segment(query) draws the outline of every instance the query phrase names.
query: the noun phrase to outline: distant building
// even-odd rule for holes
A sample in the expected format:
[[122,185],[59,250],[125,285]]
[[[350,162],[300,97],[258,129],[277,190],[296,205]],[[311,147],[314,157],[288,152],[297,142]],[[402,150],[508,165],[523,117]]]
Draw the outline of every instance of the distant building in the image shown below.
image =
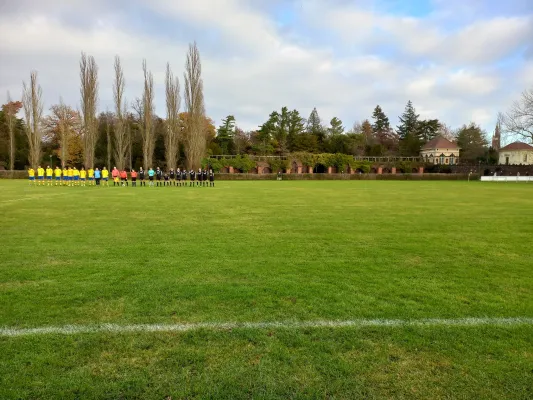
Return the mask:
[[492,138],[492,143],[491,147],[497,152],[501,151],[500,150],[501,144],[501,130],[499,122],[496,126],[495,131]]
[[533,165],[533,146],[522,142],[514,142],[504,147],[499,150],[499,164],[504,165]]
[[443,137],[439,136],[427,142],[421,149],[420,155],[426,163],[446,165],[453,165],[458,164],[459,158],[459,148],[457,144]]

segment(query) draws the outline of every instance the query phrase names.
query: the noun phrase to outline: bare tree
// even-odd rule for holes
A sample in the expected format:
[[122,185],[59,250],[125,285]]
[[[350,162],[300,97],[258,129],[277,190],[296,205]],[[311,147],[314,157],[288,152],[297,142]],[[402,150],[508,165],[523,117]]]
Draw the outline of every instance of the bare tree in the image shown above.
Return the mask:
[[153,74],[147,70],[146,60],[143,60],[144,86],[142,101],[142,128],[140,129],[142,137],[144,166],[145,170],[152,166],[155,143],[154,105]]
[[105,128],[106,132],[107,148],[107,168],[111,168],[112,147],[111,136],[111,118],[112,118],[111,114],[108,109],[105,115]]
[[167,117],[165,131],[165,146],[167,167],[174,168],[177,166],[178,153],[179,149],[180,120],[179,115],[179,111],[181,103],[179,79],[174,77],[169,65],[167,62],[166,77],[166,99]]
[[437,133],[438,136],[441,136],[453,142],[456,138],[456,133],[451,127],[444,123],[440,123],[439,126]]
[[201,64],[200,55],[196,43],[189,44],[189,49],[186,62],[186,70],[184,75],[185,83],[185,100],[188,116],[185,128],[185,149],[187,157],[187,167],[190,169],[197,169],[201,164],[201,160],[205,153],[206,147],[205,111],[203,91],[203,81],[201,77]]
[[30,83],[28,87],[24,81],[23,84],[23,105],[25,117],[26,129],[29,145],[29,162],[31,167],[35,168],[39,165],[41,157],[42,134],[41,123],[43,110],[42,93],[42,89],[37,81],[37,72],[32,70],[30,77]]
[[59,144],[59,150],[57,154],[60,158],[63,169],[67,163],[76,163],[82,159],[82,155],[83,147],[81,142],[82,124],[79,112],[73,109],[64,103],[62,98],[60,98],[60,103],[51,106],[50,110],[50,114],[43,118],[43,140]]
[[64,103],[61,97],[59,106],[56,111],[59,122],[58,125],[59,131],[60,156],[62,168],[65,168],[66,162],[69,157],[68,135],[69,133],[69,118],[68,107]]
[[18,112],[22,106],[22,103],[18,101],[13,103],[10,94],[9,90],[7,93],[7,103],[1,108],[3,109],[9,136],[9,160],[10,158],[9,168],[12,172],[14,170],[15,154],[15,134],[16,116]]
[[80,89],[83,120],[84,163],[86,168],[94,168],[94,156],[98,131],[98,122],[96,114],[98,95],[98,69],[94,57],[88,56],[82,52],[80,63],[80,75],[81,85]]
[[503,123],[504,132],[509,135],[514,136],[533,143],[533,88],[532,88],[523,92],[520,100],[514,102],[512,106],[508,112],[498,117],[498,122]]
[[[120,58],[116,55],[114,64],[115,78],[113,88],[116,118],[114,126],[115,160],[117,167],[121,170],[125,168],[127,150],[128,146],[126,124],[127,105],[124,96],[125,81],[121,65]],[[108,156],[108,160],[110,160],[110,156]],[[111,164],[109,164],[109,168],[111,168]]]

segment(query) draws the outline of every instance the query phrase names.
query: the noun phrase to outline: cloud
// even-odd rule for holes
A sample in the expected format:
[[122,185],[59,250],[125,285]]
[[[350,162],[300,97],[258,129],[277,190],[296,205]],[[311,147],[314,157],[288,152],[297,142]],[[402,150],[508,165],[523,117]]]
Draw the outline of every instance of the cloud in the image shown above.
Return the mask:
[[533,12],[524,11],[522,0],[508,1],[510,7],[499,15],[483,14],[483,18],[476,18],[480,6],[479,2],[432,2],[432,10],[422,15],[409,15],[408,10],[395,15],[388,5],[369,0],[359,2],[303,0],[265,2],[237,0],[161,0],[124,2],[42,0],[38,2],[22,0],[2,5],[0,18],[0,93],[10,90],[13,96],[21,92],[21,81],[29,77],[30,69],[38,70],[47,108],[58,101],[60,95],[74,107],[79,103],[78,66],[80,51],[94,55],[99,66],[100,86],[100,109],[112,108],[112,67],[115,54],[121,55],[126,77],[126,96],[131,101],[142,93],[141,61],[145,57],[156,81],[156,112],[164,116],[164,69],[168,60],[181,80],[188,43],[197,40],[202,58],[207,113],[217,121],[232,113],[241,127],[251,130],[265,121],[271,111],[285,106],[298,109],[305,118],[316,105],[323,120],[339,116],[346,126],[370,116],[376,104],[380,104],[395,125],[407,101],[411,99],[422,118],[438,118],[454,127],[474,120],[490,131],[498,111],[504,110],[527,85],[532,85],[533,60],[525,53],[531,50]]

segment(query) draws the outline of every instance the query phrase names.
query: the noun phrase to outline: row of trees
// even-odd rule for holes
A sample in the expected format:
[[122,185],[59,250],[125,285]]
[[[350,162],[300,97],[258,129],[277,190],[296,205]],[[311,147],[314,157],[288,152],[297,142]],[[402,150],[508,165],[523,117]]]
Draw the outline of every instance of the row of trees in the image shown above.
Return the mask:
[[[412,103],[408,102],[397,126],[393,128],[387,115],[378,104],[374,109],[371,118],[354,124],[348,131],[337,116],[324,125],[315,107],[307,119],[302,117],[298,110],[285,107],[271,113],[266,121],[256,130],[246,132],[239,128],[233,115],[226,116],[218,128],[205,115],[200,57],[196,44],[189,46],[184,76],[185,111],[181,112],[180,82],[167,63],[165,84],[166,106],[166,119],[155,115],[153,75],[143,60],[144,85],[142,95],[129,104],[125,96],[125,80],[119,56],[115,57],[113,90],[114,110],[97,114],[98,98],[98,67],[93,57],[82,54],[80,62],[80,109],[74,109],[61,101],[51,107],[48,115],[43,117],[42,91],[37,81],[37,74],[32,72],[29,83],[24,83],[22,101],[14,101],[9,97],[0,114],[0,160],[7,160],[5,167],[22,169],[28,164],[35,166],[50,155],[61,164],[94,165],[115,165],[120,168],[159,166],[197,168],[205,155],[283,155],[294,152],[317,154],[332,153],[361,156],[418,156],[422,144],[439,135],[458,142],[462,161],[497,163],[497,153],[488,146],[487,135],[478,125],[472,123],[453,130],[436,119],[421,120]],[[496,131],[513,134],[533,143],[533,89],[525,92],[507,113],[499,115]],[[23,119],[16,117],[22,108]]]
[[[189,46],[185,68],[184,81],[185,113],[180,113],[181,100],[179,79],[173,75],[169,63],[166,70],[166,101],[167,115],[165,120],[155,116],[153,75],[143,60],[144,86],[142,96],[134,100],[130,107],[124,96],[125,88],[125,79],[119,56],[115,57],[113,90],[115,111],[98,114],[98,68],[94,58],[82,53],[80,63],[80,110],[75,110],[61,101],[50,108],[50,114],[43,118],[42,89],[38,83],[37,71],[31,73],[29,83],[23,82],[22,102],[13,102],[8,92],[8,102],[3,106],[0,116],[0,126],[6,128],[9,166],[11,170],[27,162],[34,167],[40,164],[44,155],[53,153],[63,166],[67,164],[84,164],[87,168],[94,167],[97,163],[111,165],[111,160],[118,168],[126,168],[128,159],[131,168],[137,150],[133,145],[141,144],[141,161],[145,168],[152,166],[158,138],[164,137],[165,159],[169,165],[176,165],[181,145],[188,168],[198,168],[206,150],[207,138],[200,55],[195,43]],[[22,108],[25,117],[21,120],[16,116]],[[100,150],[105,145],[105,158]]]

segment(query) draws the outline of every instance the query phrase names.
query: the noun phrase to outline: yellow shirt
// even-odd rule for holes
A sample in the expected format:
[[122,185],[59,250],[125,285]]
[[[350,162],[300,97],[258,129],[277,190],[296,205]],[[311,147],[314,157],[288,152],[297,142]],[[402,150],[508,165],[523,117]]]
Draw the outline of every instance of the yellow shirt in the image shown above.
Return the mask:
[[109,171],[107,169],[103,169],[105,170],[102,170],[102,177],[104,178],[108,178],[109,174]]
[[38,176],[44,176],[44,172],[45,172],[43,168],[38,168]]
[[29,177],[33,177],[35,176],[35,172],[31,167],[28,171]]
[[46,175],[47,177],[51,177],[53,176],[53,172],[52,168],[47,168],[46,171]]
[[68,169],[63,169],[63,177],[68,177]]
[[61,177],[61,169],[57,168],[56,168],[54,172],[55,172],[55,176],[57,177]]
[[88,172],[88,176],[89,178],[93,178],[94,176],[94,171],[93,169],[89,169]]
[[79,178],[80,173],[79,175],[79,170],[75,168],[73,171],[73,175],[74,177],[78,176]]
[[69,177],[72,177],[73,175],[73,170],[71,169],[69,169],[67,174],[68,174]]
[[86,177],[86,171],[82,169],[82,170],[79,171],[80,177],[83,179],[87,178]]

